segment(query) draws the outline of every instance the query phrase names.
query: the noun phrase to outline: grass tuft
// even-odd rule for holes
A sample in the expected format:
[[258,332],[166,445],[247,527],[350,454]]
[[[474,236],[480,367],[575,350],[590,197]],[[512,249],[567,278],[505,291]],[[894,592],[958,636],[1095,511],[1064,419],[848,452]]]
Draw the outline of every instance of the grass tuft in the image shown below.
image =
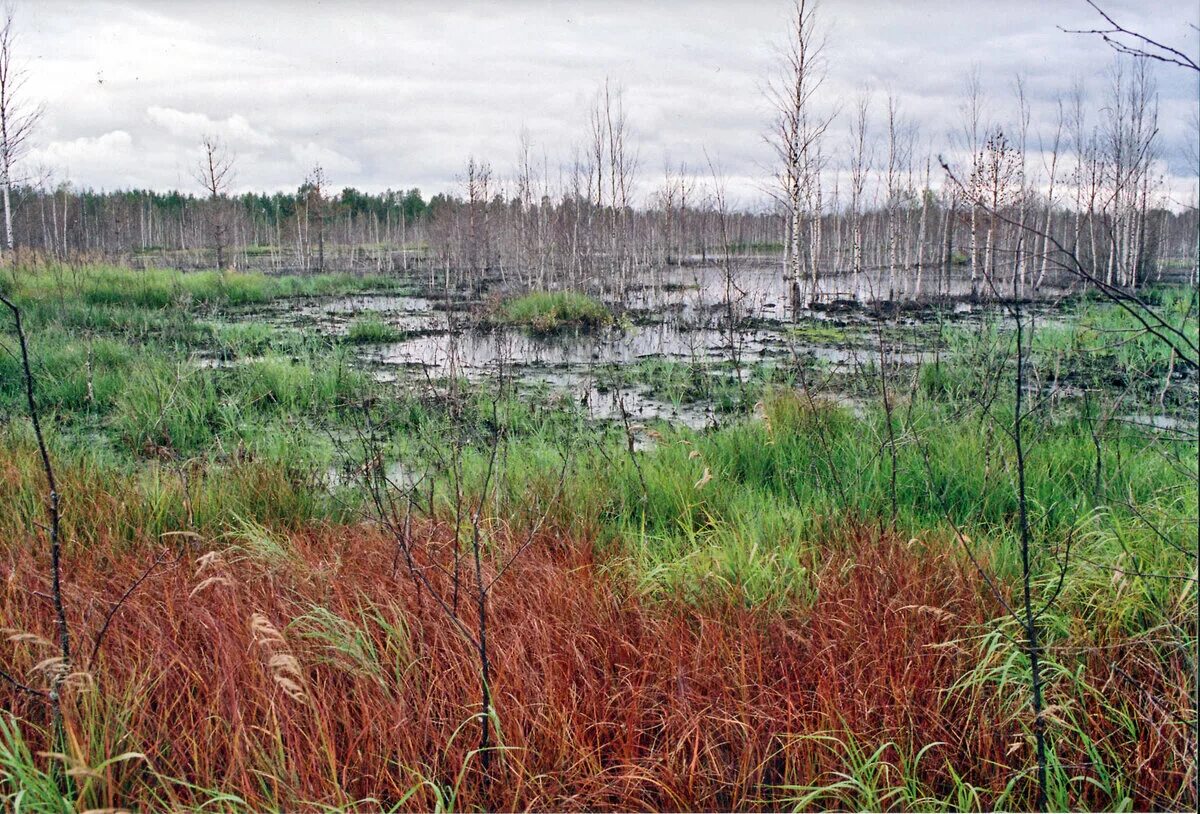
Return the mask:
[[584,294],[568,291],[535,292],[501,303],[493,313],[492,320],[499,324],[521,326],[539,333],[551,333],[567,328],[598,328],[610,324],[613,319],[611,312],[599,301]]

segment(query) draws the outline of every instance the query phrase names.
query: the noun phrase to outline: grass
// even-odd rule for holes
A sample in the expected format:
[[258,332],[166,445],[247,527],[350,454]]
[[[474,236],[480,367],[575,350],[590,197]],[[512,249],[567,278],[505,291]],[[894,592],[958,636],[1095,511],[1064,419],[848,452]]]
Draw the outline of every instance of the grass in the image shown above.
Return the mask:
[[45,268],[12,270],[0,286],[20,304],[74,300],[93,306],[131,306],[145,309],[160,310],[176,306],[201,305],[232,307],[260,304],[287,297],[332,295],[401,287],[395,279],[379,275],[326,274],[297,276],[269,276],[259,273],[224,271],[185,272],[165,269],[135,270],[112,266],[75,266],[53,265]]
[[845,345],[851,337],[850,332],[844,327],[834,324],[826,324],[819,322],[811,322],[809,323],[795,326],[789,329],[789,333],[801,342]]
[[[234,453],[257,457],[285,454],[294,463],[318,463],[329,455],[323,424],[339,424],[345,407],[370,392],[370,379],[325,339],[259,323],[223,322],[210,310],[289,297],[352,291],[381,284],[381,279],[338,276],[278,278],[228,272],[142,272],[101,267],[42,271],[5,278],[5,284],[23,309],[29,335],[40,407],[52,418],[64,448],[84,443],[130,461],[167,456],[172,459],[222,458]],[[9,353],[0,354],[0,414],[14,416],[24,412],[19,359]],[[198,352],[213,365],[196,365]]]
[[355,344],[366,344],[395,342],[404,337],[402,333],[375,315],[368,315],[354,320],[347,329],[346,341]]
[[[68,685],[66,757],[47,757],[46,717],[33,700],[0,683],[0,801],[39,812],[110,808],[308,809],[567,808],[975,810],[1033,805],[1026,661],[1017,629],[979,575],[968,553],[1009,593],[1019,585],[1011,384],[1012,333],[1000,320],[922,328],[930,361],[889,372],[892,416],[881,405],[876,362],[846,374],[832,393],[804,392],[796,383],[833,378],[816,363],[747,366],[740,385],[726,365],[653,359],[601,373],[607,387],[637,387],[674,402],[714,405],[723,423],[713,430],[587,422],[573,402],[497,392],[487,383],[413,387],[375,383],[342,344],[259,322],[228,320],[230,310],[283,297],[356,289],[361,278],[268,278],[251,275],[58,268],[3,278],[26,312],[38,391],[63,498],[67,604],[84,679]],[[1195,586],[1196,439],[1115,420],[1127,408],[1184,417],[1195,412],[1194,379],[1162,388],[1173,361],[1112,308],[1084,300],[1035,331],[1031,377],[1056,398],[1030,398],[1024,415],[1035,596],[1042,614],[1052,746],[1051,806],[1065,809],[1194,808]],[[455,506],[478,507],[486,576],[521,552],[489,596],[499,750],[492,779],[482,778],[473,740],[479,666],[465,639],[409,574],[355,481],[331,491],[326,471],[362,472],[396,462],[424,477],[411,527],[423,569],[448,594],[454,553],[470,526]],[[0,644],[0,667],[41,687],[39,637],[52,638],[43,533],[44,479],[26,419],[16,358],[0,351],[0,616],[14,632]],[[536,331],[608,320],[600,304],[571,294],[537,294],[499,305],[496,319]],[[120,609],[97,661],[85,660],[100,616],[165,550],[167,555]],[[1177,290],[1151,292],[1183,330],[1195,330],[1195,304]],[[352,322],[348,337],[381,342],[387,324],[368,316]],[[54,783],[54,760],[67,762],[80,780],[65,800]],[[847,337],[815,326],[801,340],[839,344]],[[1072,559],[1059,590],[1057,560],[1070,540]]]
[[600,302],[584,294],[570,291],[534,292],[499,304],[492,314],[492,321],[498,324],[520,326],[539,333],[552,333],[569,327],[584,328],[598,328],[610,324],[613,319],[611,312]]
[[[653,450],[633,460],[618,449],[582,454],[578,477],[567,484],[568,501],[581,530],[600,528],[626,552],[646,585],[673,592],[695,592],[702,586],[737,586],[755,601],[789,604],[807,594],[806,577],[819,563],[813,549],[830,526],[846,516],[891,522],[890,457],[879,453],[887,438],[883,410],[872,406],[863,414],[780,392],[767,398],[762,420],[744,420],[702,435],[683,430],[661,434]],[[1014,539],[1017,515],[1011,442],[1005,435],[979,432],[980,412],[953,412],[934,402],[913,406],[904,434],[921,442],[908,442],[897,454],[896,525],[915,534],[950,535],[953,524],[984,543],[993,567],[1007,579],[1015,578]],[[1195,485],[1183,489],[1159,448],[1146,446],[1137,431],[1113,432],[1103,446],[1104,495],[1094,493],[1094,447],[1082,423],[1066,417],[1027,428],[1037,439],[1026,473],[1034,530],[1040,539],[1059,540],[1118,522],[1144,529],[1136,537],[1148,546],[1150,533],[1130,509],[1103,496],[1120,496],[1143,514],[1165,499],[1157,523],[1186,551],[1189,526],[1188,495],[1195,499]],[[515,502],[531,491],[526,479],[545,481],[546,471],[509,471],[511,495]],[[544,443],[534,438],[510,454],[513,459],[552,462],[555,456],[537,451]],[[1169,549],[1154,558],[1172,574],[1186,569],[1185,557]],[[1111,538],[1102,562],[1120,554]],[[1181,458],[1196,454],[1194,442],[1179,450]]]
[[[89,766],[131,750],[147,756],[115,765],[83,796],[80,807],[128,806],[190,808],[238,800],[238,809],[297,808],[375,799],[377,808],[433,809],[438,791],[453,785],[458,806],[470,809],[600,807],[615,798],[642,808],[756,810],[854,808],[917,810],[1029,808],[1033,789],[1024,754],[1011,750],[1028,732],[1020,703],[993,678],[973,678],[973,671],[994,672],[990,638],[975,644],[989,617],[986,594],[953,553],[859,526],[825,539],[829,546],[808,614],[781,613],[761,605],[721,602],[704,606],[640,599],[572,539],[546,532],[493,593],[493,677],[503,747],[491,783],[479,774],[468,723],[475,708],[475,657],[444,615],[430,608],[404,570],[390,571],[393,541],[367,526],[322,526],[288,533],[270,546],[220,538],[205,541],[184,562],[162,569],[116,618],[99,661],[89,665],[99,688],[73,687],[67,700],[75,761]],[[1186,702],[1186,686],[1170,687],[1176,673],[1148,673],[1144,656],[1116,646],[1086,660],[1088,683],[1107,692],[1082,692],[1056,719],[1056,763],[1065,773],[1057,803],[1069,808],[1182,807],[1187,801],[1186,727],[1126,729],[1126,719],[1142,714],[1139,693],[1119,689],[1118,670],[1134,670],[1169,703]],[[126,583],[146,562],[100,545],[73,553],[71,607]],[[13,697],[8,706],[21,721],[7,793],[49,765],[37,755],[45,736],[28,701]],[[271,650],[294,659],[305,695],[293,696],[280,684],[259,641],[257,617],[279,632]],[[6,592],[0,599],[4,615],[40,632],[49,624],[48,611],[24,592]],[[413,532],[433,557],[450,532],[444,524],[419,523]],[[39,656],[36,645],[7,645],[6,663],[25,673]],[[517,543],[489,524],[495,543],[484,566],[490,575]],[[15,552],[17,574],[36,570],[29,552]],[[1177,653],[1161,663],[1164,670],[1183,670]],[[230,739],[230,720],[240,720],[238,741]],[[1112,761],[1136,750],[1144,761]],[[1060,671],[1053,686],[1074,687]],[[1108,645],[1133,641],[1105,636]]]

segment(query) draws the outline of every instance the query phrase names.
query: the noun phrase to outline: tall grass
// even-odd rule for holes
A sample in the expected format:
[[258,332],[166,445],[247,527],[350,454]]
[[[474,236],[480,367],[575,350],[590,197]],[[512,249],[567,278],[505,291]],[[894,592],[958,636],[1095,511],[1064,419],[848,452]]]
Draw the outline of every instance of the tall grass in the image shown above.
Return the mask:
[[[1029,807],[1034,783],[1023,773],[1025,725],[1008,710],[1008,694],[991,677],[973,678],[990,605],[981,585],[951,551],[858,527],[830,541],[807,612],[799,614],[733,602],[646,601],[600,566],[587,547],[546,531],[492,593],[495,711],[500,739],[491,780],[482,777],[472,745],[458,731],[477,713],[475,657],[452,623],[423,596],[403,568],[392,573],[393,542],[367,526],[341,526],[294,531],[278,541],[286,556],[238,538],[212,538],[157,574],[117,615],[98,661],[87,666],[96,683],[74,685],[67,703],[76,759],[91,767],[128,751],[143,755],[102,772],[80,806],[266,808],[344,807],[370,798],[372,808],[434,809],[621,808],[740,810],[830,807],[929,810]],[[1060,717],[1072,736],[1060,738],[1056,759],[1065,774],[1059,801],[1071,808],[1184,807],[1190,802],[1186,727],[1127,727],[1144,703],[1139,691],[1117,680],[1122,669],[1148,675],[1118,637],[1089,664],[1097,692],[1079,692]],[[145,564],[102,543],[74,553],[68,588],[74,623],[86,642],[85,608],[126,584]],[[16,719],[6,735],[20,772],[0,776],[4,794],[48,766],[34,702],[0,690]],[[0,592],[0,612],[37,634],[50,622],[47,609],[27,590]],[[9,551],[6,579],[37,585],[37,560],[27,548]],[[5,643],[7,664],[26,675],[39,657],[36,645]],[[485,567],[490,575],[520,538],[497,526]],[[444,524],[419,523],[420,551],[437,552],[453,532]],[[443,589],[447,577],[429,561],[420,563]],[[297,694],[278,679],[285,667],[301,688]]]
[[[803,594],[827,532],[850,518],[879,523],[890,514],[890,462],[880,451],[886,439],[885,416],[880,408],[849,409],[782,392],[767,397],[761,418],[744,420],[705,434],[664,430],[635,464],[623,448],[624,438],[610,436],[578,451],[580,461],[566,484],[567,523],[607,541],[639,571],[649,589],[696,591],[704,584],[738,586],[756,599],[791,602]],[[1068,538],[1089,541],[1076,552],[1108,567],[1124,556],[1116,531],[1140,528],[1125,544],[1136,550],[1156,549],[1145,561],[1173,573],[1187,573],[1187,531],[1194,528],[1195,485],[1181,484],[1177,470],[1166,463],[1162,445],[1147,445],[1136,430],[1113,434],[1101,450],[1108,494],[1121,496],[1119,503],[1093,492],[1095,447],[1081,421],[1031,418],[1037,436],[1026,474],[1035,532],[1048,548],[1061,547]],[[896,526],[911,536],[953,539],[955,529],[964,531],[1003,581],[1016,576],[1014,460],[1005,434],[980,432],[981,414],[922,400],[907,413],[906,443],[897,451]],[[536,434],[514,445],[507,459],[523,463],[510,468],[503,487],[514,506],[554,479],[555,447]],[[1147,516],[1176,536],[1176,548],[1156,544],[1157,537],[1142,519]],[[1178,442],[1179,459],[1196,458],[1195,443]],[[990,407],[993,417],[1012,409],[1000,401]]]
[[[320,468],[284,454],[258,460],[233,456],[223,462],[158,462],[129,468],[93,452],[56,453],[56,468],[62,491],[64,540],[70,555],[94,545],[110,545],[136,554],[139,546],[155,546],[161,535],[191,529],[213,537],[237,528],[241,521],[250,520],[274,529],[294,529],[308,523],[346,519],[356,515],[356,508],[327,493]],[[31,529],[36,529],[42,512],[43,489],[39,463],[31,438],[10,435],[4,439],[5,456],[0,462],[0,501],[6,509],[0,516],[0,534],[5,540],[5,551],[28,546]]]

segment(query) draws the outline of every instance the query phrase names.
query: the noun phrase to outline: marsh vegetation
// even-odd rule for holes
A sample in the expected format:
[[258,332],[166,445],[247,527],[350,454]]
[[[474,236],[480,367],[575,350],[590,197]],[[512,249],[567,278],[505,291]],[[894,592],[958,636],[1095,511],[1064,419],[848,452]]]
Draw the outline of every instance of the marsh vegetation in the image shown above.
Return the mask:
[[[1190,704],[1194,611],[1194,505],[1196,378],[1116,304],[1084,294],[1027,305],[1023,473],[1013,451],[1015,332],[1002,305],[953,303],[752,319],[735,366],[719,331],[659,302],[687,303],[700,289],[681,283],[642,292],[655,308],[578,298],[586,312],[621,315],[549,333],[537,320],[563,298],[446,299],[416,277],[273,277],[78,266],[13,269],[3,291],[21,309],[63,503],[64,597],[84,652],[104,619],[104,644],[67,685],[69,738],[88,767],[132,751],[71,791],[86,806],[122,801],[231,808],[300,805],[557,806],[569,789],[591,808],[615,792],[665,807],[1023,807],[1033,801],[1024,658],[987,581],[1009,602],[1021,583],[1018,473],[1037,550],[1045,703],[1053,711],[1049,790],[1055,807],[1181,806],[1191,778],[1191,725],[1164,712]],[[32,681],[53,622],[40,594],[45,552],[24,542],[41,521],[44,480],[25,414],[19,357],[0,359],[6,459],[1,488],[10,573],[31,581],[4,594],[5,618],[23,620],[10,634],[5,671]],[[478,714],[478,660],[464,639],[471,572],[459,555],[478,533],[488,607],[494,759],[485,773],[470,723]],[[54,765],[36,759],[41,704],[12,694],[22,724],[6,723],[2,756],[10,782],[57,798]],[[1171,285],[1142,293],[1171,324],[1195,335],[1195,293]],[[235,748],[210,711],[235,703],[254,747]],[[1153,692],[1164,717],[1146,729],[1145,692]],[[287,788],[261,785],[266,776],[294,778]],[[104,612],[143,578],[110,620]],[[450,617],[430,595],[461,604]]]
[[672,169],[649,206],[634,206],[635,162],[619,90],[605,85],[590,116],[593,152],[566,188],[554,191],[524,153],[510,195],[498,194],[487,162],[469,160],[460,196],[333,194],[322,170],[269,206],[227,194],[221,144],[205,141],[209,171],[203,200],[146,193],[100,196],[72,210],[67,191],[16,190],[52,216],[39,238],[31,204],[17,209],[18,244],[0,270],[4,317],[0,364],[0,798],[12,810],[51,812],[106,809],[287,810],[1194,810],[1196,804],[1198,325],[1196,209],[1158,207],[1151,160],[1153,79],[1144,66],[1113,76],[1121,110],[1046,164],[980,117],[962,163],[919,161],[891,100],[877,144],[865,100],[844,159],[853,178],[850,201],[821,189],[824,121],[802,107],[816,90],[812,7],[797,3],[772,137],[782,147],[777,205],[753,213],[729,207],[715,161],[704,178]]

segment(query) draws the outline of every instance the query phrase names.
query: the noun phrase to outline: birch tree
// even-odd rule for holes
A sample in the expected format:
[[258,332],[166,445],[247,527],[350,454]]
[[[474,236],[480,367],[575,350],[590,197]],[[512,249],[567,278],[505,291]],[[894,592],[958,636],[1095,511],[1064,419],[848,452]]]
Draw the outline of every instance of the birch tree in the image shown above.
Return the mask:
[[807,240],[812,240],[813,199],[820,171],[820,142],[833,117],[817,110],[814,97],[825,79],[824,40],[820,34],[815,0],[795,0],[789,27],[789,38],[782,51],[779,74],[769,83],[767,93],[775,114],[768,140],[776,152],[778,163],[777,175],[783,203],[788,217],[785,264],[794,315],[801,303],[800,279],[812,249]]
[[863,227],[864,189],[867,176],[870,172],[873,159],[873,153],[869,133],[869,95],[864,91],[855,102],[854,115],[850,124],[850,203],[848,215],[851,221],[851,266],[853,277],[854,298],[861,301],[864,297],[862,282],[863,263]]
[[10,252],[14,247],[13,224],[11,199],[14,180],[14,169],[27,150],[30,136],[41,117],[43,109],[40,105],[31,105],[22,93],[27,74],[14,59],[16,36],[14,21],[15,13],[11,4],[3,9],[3,21],[0,30],[0,183],[2,187],[5,227],[5,245]]

